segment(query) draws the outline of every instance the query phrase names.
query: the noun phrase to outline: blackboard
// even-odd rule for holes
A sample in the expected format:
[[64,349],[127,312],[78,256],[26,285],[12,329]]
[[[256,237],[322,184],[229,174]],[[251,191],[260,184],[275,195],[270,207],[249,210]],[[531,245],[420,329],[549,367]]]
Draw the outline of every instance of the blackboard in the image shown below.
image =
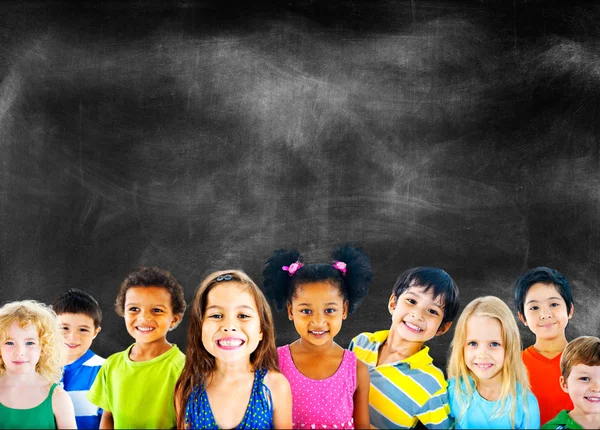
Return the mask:
[[[204,275],[216,269],[242,268],[261,284],[262,265],[275,248],[298,247],[310,262],[325,262],[333,246],[347,242],[363,247],[373,260],[374,280],[369,297],[345,323],[337,341],[345,346],[357,333],[387,328],[386,303],[396,276],[415,265],[439,266],[455,277],[464,305],[477,296],[494,293],[512,306],[513,284],[522,271],[542,264],[558,269],[573,283],[575,315],[567,330],[568,338],[600,332],[596,287],[600,272],[600,159],[598,142],[600,75],[598,8],[594,3],[530,1],[315,1],[232,4],[214,1],[122,2],[3,2],[0,6],[0,224],[0,301],[31,298],[49,302],[57,293],[73,286],[92,292],[104,309],[103,329],[93,346],[103,357],[126,348],[132,341],[112,307],[118,286],[127,271],[138,265],[155,265],[172,271],[185,287],[188,300]],[[276,314],[277,344],[292,342],[297,336],[284,314]],[[436,364],[444,368],[451,333],[430,342]],[[185,348],[186,320],[169,338]],[[521,325],[525,346],[534,342],[531,333]]]

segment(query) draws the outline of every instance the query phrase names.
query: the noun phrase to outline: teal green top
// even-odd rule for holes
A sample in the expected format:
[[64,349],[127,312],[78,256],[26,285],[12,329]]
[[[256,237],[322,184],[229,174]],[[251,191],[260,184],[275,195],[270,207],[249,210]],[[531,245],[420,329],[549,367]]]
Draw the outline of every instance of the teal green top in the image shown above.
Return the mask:
[[568,411],[562,410],[559,414],[551,420],[544,424],[541,428],[546,429],[574,430],[583,429],[581,425],[575,421],[568,415]]
[[52,396],[57,384],[53,384],[50,389],[48,395],[44,401],[35,407],[27,409],[15,409],[7,407],[0,403],[0,429],[57,429],[52,406]]

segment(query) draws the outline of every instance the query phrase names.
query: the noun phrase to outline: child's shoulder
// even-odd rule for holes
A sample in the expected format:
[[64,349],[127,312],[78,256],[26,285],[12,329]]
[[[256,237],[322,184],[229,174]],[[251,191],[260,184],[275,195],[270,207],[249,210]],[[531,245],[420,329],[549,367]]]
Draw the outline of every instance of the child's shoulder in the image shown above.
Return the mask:
[[365,332],[361,333],[353,338],[350,343],[349,349],[354,350],[355,348],[370,349],[377,349],[382,343],[386,341],[389,334],[389,330],[383,330],[375,332]]
[[273,394],[280,393],[284,391],[290,390],[290,386],[288,381],[286,377],[280,372],[275,370],[269,370],[265,376],[264,381],[265,384]]

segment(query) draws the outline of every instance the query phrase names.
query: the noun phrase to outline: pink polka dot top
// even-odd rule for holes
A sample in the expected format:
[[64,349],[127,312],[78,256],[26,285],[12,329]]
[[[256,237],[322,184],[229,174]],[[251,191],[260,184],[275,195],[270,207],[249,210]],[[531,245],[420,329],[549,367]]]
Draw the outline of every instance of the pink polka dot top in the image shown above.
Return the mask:
[[285,375],[290,384],[292,393],[292,412],[293,428],[298,429],[354,429],[353,414],[354,407],[353,398],[356,387],[356,377],[357,359],[353,352],[345,350],[340,366],[332,376],[322,380],[316,380],[305,377],[296,367],[291,356],[289,344],[278,348],[279,369]]

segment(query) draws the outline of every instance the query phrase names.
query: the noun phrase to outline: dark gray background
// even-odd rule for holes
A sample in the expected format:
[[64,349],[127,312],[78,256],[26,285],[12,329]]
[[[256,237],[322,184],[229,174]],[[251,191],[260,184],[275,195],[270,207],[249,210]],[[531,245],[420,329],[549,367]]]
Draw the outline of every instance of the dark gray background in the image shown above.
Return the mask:
[[[125,273],[136,265],[156,265],[172,271],[185,287],[188,300],[205,274],[216,269],[242,268],[261,284],[263,263],[275,248],[294,246],[305,252],[307,262],[327,262],[331,248],[345,241],[364,247],[372,259],[375,274],[371,292],[359,310],[346,321],[337,339],[344,346],[359,332],[388,328],[386,303],[396,276],[413,265],[432,265],[448,270],[460,287],[463,305],[479,295],[496,294],[512,306],[513,283],[522,271],[541,264],[557,268],[572,281],[576,305],[567,337],[599,333],[600,321],[596,290],[599,267],[600,162],[598,125],[600,84],[599,7],[594,2],[502,1],[371,1],[244,2],[178,1],[88,2],[82,5],[52,2],[3,2],[0,6],[0,297],[2,302],[27,298],[47,301],[69,286],[88,290],[98,299],[105,313],[103,329],[93,348],[104,357],[132,343],[121,319],[112,310],[116,290]],[[297,333],[281,313],[276,318],[278,345],[294,340]],[[451,334],[430,342],[437,365],[444,368]],[[186,321],[169,338],[185,348]],[[523,327],[524,343],[530,345],[534,337]]]

